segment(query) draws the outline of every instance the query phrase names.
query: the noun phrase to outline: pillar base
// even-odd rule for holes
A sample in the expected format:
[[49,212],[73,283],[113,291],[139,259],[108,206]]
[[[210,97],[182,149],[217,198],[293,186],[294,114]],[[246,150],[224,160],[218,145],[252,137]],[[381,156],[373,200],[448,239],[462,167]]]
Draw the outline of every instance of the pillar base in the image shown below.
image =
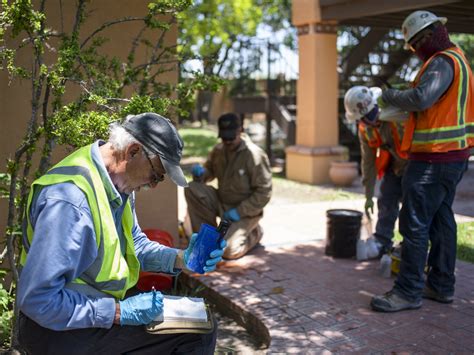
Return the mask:
[[286,148],[286,177],[291,180],[312,184],[321,184],[330,183],[329,170],[331,161],[347,161],[349,157],[349,151],[347,147],[343,146],[317,147],[311,147],[299,145],[296,145]]

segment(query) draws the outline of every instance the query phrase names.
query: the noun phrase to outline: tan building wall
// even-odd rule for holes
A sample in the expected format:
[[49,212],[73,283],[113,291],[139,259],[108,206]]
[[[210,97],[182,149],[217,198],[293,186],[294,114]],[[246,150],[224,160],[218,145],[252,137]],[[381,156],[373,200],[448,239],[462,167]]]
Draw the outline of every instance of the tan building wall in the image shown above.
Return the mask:
[[331,161],[347,159],[347,149],[338,145],[338,98],[337,47],[336,48],[337,34],[336,23],[321,22],[321,16],[319,0],[293,0],[292,4],[293,14],[292,22],[298,27],[299,55],[299,78],[297,86],[297,120],[296,145],[288,147],[286,151],[287,177],[293,180],[314,184],[329,182],[329,170]]
[[[0,70],[0,172],[5,172],[6,159],[12,156],[22,140],[31,112],[31,83],[27,80],[10,82],[6,72]],[[167,230],[177,239],[177,187],[168,181],[150,191],[137,193],[137,211],[139,222],[142,228],[157,228]],[[146,6],[149,1],[143,0],[136,0],[132,2],[125,0],[102,0],[87,2],[90,14],[80,32],[83,39],[103,23],[118,18],[146,15]],[[130,22],[112,27],[102,32],[103,36],[111,40],[103,46],[107,54],[125,59],[129,51],[132,41],[142,26],[140,22]],[[59,8],[59,2],[46,2],[47,6],[46,12],[51,24],[57,28],[61,27]],[[62,4],[64,16],[62,22],[65,29],[70,28],[74,22],[74,12],[70,10],[77,3],[74,1],[63,1]],[[3,232],[6,223],[7,215],[6,200],[0,200],[0,227]],[[176,44],[177,32],[175,28],[167,34],[166,44]],[[164,75],[162,81],[177,82],[178,76],[176,71]],[[57,163],[66,153],[57,148],[54,152],[53,161]],[[146,50],[142,45],[136,53],[138,64],[145,56]],[[32,59],[25,51],[20,57],[23,63],[29,63]]]
[[212,104],[210,114],[209,113],[210,122],[217,123],[219,116],[223,114],[228,112],[232,112],[234,108],[233,105],[232,97],[229,96],[229,90],[228,86],[223,86],[219,91],[213,94]]

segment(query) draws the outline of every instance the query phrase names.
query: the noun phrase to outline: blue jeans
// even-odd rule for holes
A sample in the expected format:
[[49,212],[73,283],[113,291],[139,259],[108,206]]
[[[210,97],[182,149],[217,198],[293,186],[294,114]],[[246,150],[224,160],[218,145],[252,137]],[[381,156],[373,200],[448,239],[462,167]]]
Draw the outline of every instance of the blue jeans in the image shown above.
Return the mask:
[[402,177],[395,175],[392,169],[387,169],[387,170],[381,182],[380,189],[380,196],[377,201],[378,211],[378,218],[374,235],[379,242],[381,243],[385,250],[389,250],[392,245],[392,239],[394,235],[394,229],[395,223],[399,215],[400,205],[402,197]]
[[402,253],[400,271],[394,285],[393,291],[410,301],[417,301],[421,299],[422,291],[424,284],[424,268],[428,251],[428,242],[432,242],[428,259],[429,271],[427,278],[427,285],[439,294],[450,296],[454,294],[455,277],[454,273],[456,256],[457,229],[452,206],[457,186],[467,168],[467,161],[448,163],[432,163],[417,161],[409,161],[402,181],[403,199],[399,223],[400,231],[404,238],[402,246]]
[[110,328],[88,328],[60,331],[44,328],[20,312],[19,321],[19,338],[21,346],[30,355],[75,355],[94,354],[107,355],[126,354],[130,355],[165,354],[180,354],[213,355],[215,351],[217,331],[217,322],[213,319],[215,325],[213,331],[207,334],[180,333],[172,334],[151,334],[146,331],[144,326],[126,326],[114,325]]

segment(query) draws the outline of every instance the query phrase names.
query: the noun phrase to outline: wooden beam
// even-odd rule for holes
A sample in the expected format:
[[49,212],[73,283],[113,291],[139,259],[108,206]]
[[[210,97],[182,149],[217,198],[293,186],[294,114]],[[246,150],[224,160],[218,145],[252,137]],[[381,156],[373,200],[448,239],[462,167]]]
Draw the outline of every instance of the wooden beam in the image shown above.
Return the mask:
[[370,16],[385,14],[409,10],[414,10],[431,6],[437,6],[459,2],[462,0],[419,0],[415,1],[411,0],[399,0],[395,1],[391,0],[355,0],[342,2],[335,0],[320,0],[321,12],[321,18],[323,21],[330,20],[342,21],[347,19]]
[[347,80],[347,79],[356,67],[359,66],[368,55],[373,48],[377,45],[387,32],[386,30],[376,29],[372,28],[360,41],[357,45],[352,48],[350,52],[347,56],[343,61],[342,66],[342,72],[340,80],[343,81]]
[[[383,29],[387,30],[392,29],[399,29],[400,25],[403,21],[404,17],[396,21],[392,20],[387,20],[382,15],[379,19],[373,18],[349,19],[340,23],[340,25],[351,26],[369,26],[372,28]],[[455,33],[465,33],[474,34],[474,26],[470,23],[466,21],[455,21],[451,18],[446,25],[448,30],[450,34]]]

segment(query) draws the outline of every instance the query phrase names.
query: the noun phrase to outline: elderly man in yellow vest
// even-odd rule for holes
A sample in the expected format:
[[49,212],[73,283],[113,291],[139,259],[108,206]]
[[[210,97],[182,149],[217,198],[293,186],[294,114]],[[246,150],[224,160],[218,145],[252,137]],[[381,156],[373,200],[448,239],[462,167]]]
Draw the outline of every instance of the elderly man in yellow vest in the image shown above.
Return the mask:
[[377,97],[382,93],[380,88],[370,88],[363,86],[356,86],[347,91],[344,101],[346,118],[349,122],[358,122],[358,133],[361,150],[361,160],[362,180],[365,190],[366,201],[365,206],[365,211],[368,218],[373,212],[373,199],[376,179],[381,179],[379,199],[377,199],[378,215],[375,232],[368,240],[367,256],[369,259],[378,257],[391,250],[395,223],[398,217],[402,195],[402,178],[407,162],[407,154],[401,151],[401,140],[403,136],[404,122],[387,122],[391,119],[397,119],[397,117],[389,117],[377,106]]
[[[403,195],[399,227],[404,239],[402,249],[400,271],[391,291],[372,298],[371,305],[375,311],[390,312],[421,308],[422,297],[442,303],[452,303],[455,289],[456,227],[452,206],[457,186],[467,168],[470,148],[474,146],[474,82],[469,63],[460,49],[450,41],[445,25],[447,19],[426,11],[416,11],[405,18],[402,29],[406,44],[424,63],[409,90],[385,90],[382,95],[382,102],[398,107],[411,113],[406,125],[401,149],[409,151],[408,163],[402,184]],[[429,270],[425,281],[424,270],[429,242],[431,246],[428,259]]]
[[[216,329],[207,334],[148,334],[144,326],[163,313],[163,295],[155,290],[126,298],[126,292],[136,284],[140,270],[176,274],[188,264],[196,236],[192,237],[190,246],[185,250],[170,248],[147,239],[136,219],[134,193],[142,188],[154,188],[168,175],[176,185],[187,186],[186,181],[179,165],[184,144],[171,121],[155,113],[146,113],[129,117],[121,124],[116,123],[111,126],[109,142],[100,140],[69,155],[33,183],[29,197],[25,220],[21,261],[22,268],[18,288],[17,303],[20,310],[19,325],[21,345],[31,354],[168,353],[214,353]],[[204,271],[212,271],[220,260],[225,246],[224,242],[208,256]]]
[[[201,223],[205,223],[216,226],[216,217],[228,219],[233,222],[226,235],[228,244],[224,254],[224,259],[233,259],[240,258],[257,245],[263,234],[259,222],[263,215],[263,209],[270,199],[272,190],[272,176],[268,158],[264,151],[253,143],[243,132],[241,119],[233,113],[223,114],[218,120],[219,133],[222,143],[216,145],[210,153],[204,167],[197,165],[193,167],[193,176],[195,181],[191,182],[189,188],[184,190],[192,226],[194,232],[199,230]],[[217,177],[218,188],[205,184]]]

